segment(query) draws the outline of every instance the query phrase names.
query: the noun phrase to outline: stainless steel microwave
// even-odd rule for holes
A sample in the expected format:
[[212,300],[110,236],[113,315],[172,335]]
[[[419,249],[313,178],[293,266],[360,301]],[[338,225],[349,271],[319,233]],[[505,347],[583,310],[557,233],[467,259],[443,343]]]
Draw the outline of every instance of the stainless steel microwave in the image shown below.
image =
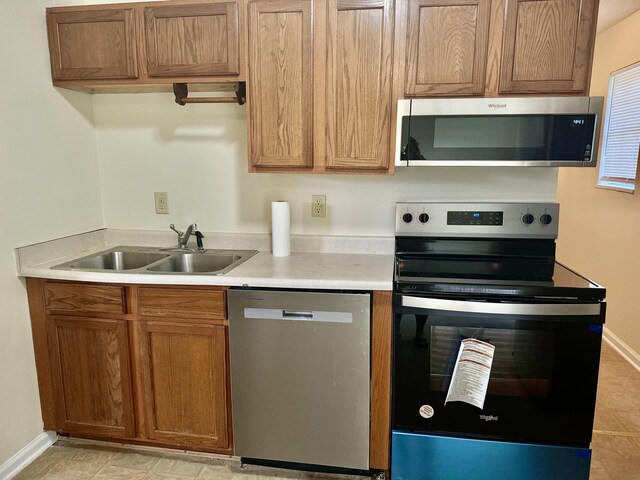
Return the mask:
[[407,99],[398,102],[395,166],[595,166],[597,155],[603,104],[603,97],[532,97],[526,98]]

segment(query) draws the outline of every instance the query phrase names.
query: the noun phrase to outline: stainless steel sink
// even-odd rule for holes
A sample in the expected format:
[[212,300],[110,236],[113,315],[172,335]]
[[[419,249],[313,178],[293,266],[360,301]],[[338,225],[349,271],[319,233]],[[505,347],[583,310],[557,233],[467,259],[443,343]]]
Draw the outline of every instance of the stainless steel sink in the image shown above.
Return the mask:
[[152,272],[179,273],[197,273],[220,272],[228,268],[243,258],[238,255],[218,254],[196,253],[187,253],[175,255],[162,262],[159,262],[155,265],[146,269]]
[[102,271],[119,271],[123,273],[174,274],[196,274],[221,275],[231,270],[258,252],[254,250],[207,250],[203,252],[188,250],[170,253],[161,248],[121,246],[101,252],[55,266],[54,269],[71,270]]
[[70,265],[70,268],[75,269],[110,270],[129,270],[141,268],[157,261],[168,257],[168,254],[125,251],[116,251],[100,254],[76,261]]

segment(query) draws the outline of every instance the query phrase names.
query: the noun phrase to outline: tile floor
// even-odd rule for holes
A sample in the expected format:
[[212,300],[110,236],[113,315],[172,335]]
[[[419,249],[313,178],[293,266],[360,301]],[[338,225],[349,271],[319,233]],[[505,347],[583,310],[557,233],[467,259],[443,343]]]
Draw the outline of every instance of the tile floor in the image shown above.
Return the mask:
[[592,444],[593,454],[591,466],[591,480],[640,480],[640,373],[635,369],[607,344],[603,343],[594,429]]
[[[140,450],[75,441],[60,440],[17,476],[16,480],[42,479],[49,480],[119,479],[140,480],[249,480],[298,479],[312,480],[343,479],[361,480],[365,477],[304,473],[285,470],[251,466],[241,467],[238,461],[230,458],[181,453],[164,450]],[[610,347],[605,343],[603,347],[593,440],[592,444],[593,452],[591,472],[591,480],[640,480],[640,373],[632,367]]]
[[13,479],[18,480],[42,479],[47,480],[120,480],[274,480],[293,479],[316,480],[364,480],[366,477],[297,472],[288,470],[248,465],[241,467],[239,460],[229,457],[175,452],[164,449],[129,448],[118,445],[110,445],[100,442],[89,442],[73,440],[60,440]]

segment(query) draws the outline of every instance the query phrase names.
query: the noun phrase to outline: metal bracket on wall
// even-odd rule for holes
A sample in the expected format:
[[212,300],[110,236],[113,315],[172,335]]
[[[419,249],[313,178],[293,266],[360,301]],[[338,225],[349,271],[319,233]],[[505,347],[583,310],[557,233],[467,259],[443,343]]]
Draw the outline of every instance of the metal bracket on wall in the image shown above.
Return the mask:
[[183,106],[189,103],[236,103],[239,105],[243,105],[246,100],[246,82],[236,82],[235,87],[235,97],[196,97],[188,98],[188,87],[186,83],[173,83],[173,90],[175,97],[175,102],[180,105]]

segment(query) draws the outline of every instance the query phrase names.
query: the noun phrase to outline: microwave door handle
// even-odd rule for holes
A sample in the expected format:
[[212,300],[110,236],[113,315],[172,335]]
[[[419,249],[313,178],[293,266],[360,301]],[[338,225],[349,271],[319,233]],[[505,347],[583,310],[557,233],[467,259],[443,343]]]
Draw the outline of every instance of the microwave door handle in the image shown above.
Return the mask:
[[600,303],[578,304],[564,304],[510,303],[496,303],[441,299],[406,296],[402,295],[402,306],[452,312],[486,314],[503,315],[529,315],[552,316],[597,316],[601,314],[601,307]]

